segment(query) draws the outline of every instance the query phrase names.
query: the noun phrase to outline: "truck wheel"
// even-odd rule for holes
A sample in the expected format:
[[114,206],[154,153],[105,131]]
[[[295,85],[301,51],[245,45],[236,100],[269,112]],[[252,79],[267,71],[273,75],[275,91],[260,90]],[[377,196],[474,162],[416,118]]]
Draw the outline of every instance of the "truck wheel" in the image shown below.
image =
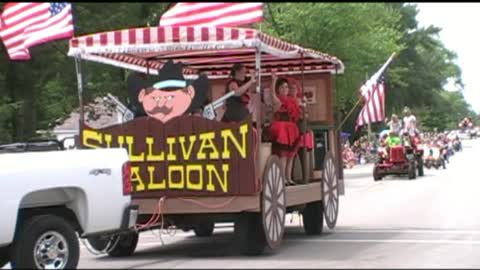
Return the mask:
[[418,160],[418,176],[423,177],[424,175],[424,163],[422,158],[420,157]]
[[0,268],[1,268],[6,265],[9,261],[9,251],[7,247],[3,247],[5,248],[0,248]]
[[215,225],[214,222],[208,221],[210,222],[204,222],[196,224],[193,228],[194,232],[197,237],[208,237],[212,235],[214,230]]
[[261,255],[264,251],[267,245],[267,243],[264,232],[263,227],[261,215],[258,213],[241,213],[238,217],[234,224],[235,241],[238,246],[239,250],[242,255],[254,256],[255,255]]
[[137,246],[139,238],[139,234],[135,232],[129,232],[129,233],[116,236],[121,238],[119,239],[118,239],[117,243],[108,253],[109,256],[114,257],[126,257],[131,256],[134,252]]
[[323,230],[324,220],[323,205],[321,201],[313,202],[308,203],[304,209],[302,214],[303,218],[303,226],[304,230],[307,235],[320,235]]
[[377,166],[375,164],[373,172],[374,181],[378,181],[382,180],[383,177],[379,174],[379,170]]
[[412,180],[416,178],[416,169],[415,162],[411,162],[409,166],[409,171],[408,176],[410,180]]
[[76,269],[79,259],[79,244],[76,232],[70,223],[63,218],[53,215],[39,215],[27,219],[15,237],[11,252],[11,264],[13,269],[23,268],[32,269],[47,269],[51,268],[58,269]]
[[424,164],[427,169],[430,169],[431,167],[431,162],[429,161],[425,161],[425,163]]

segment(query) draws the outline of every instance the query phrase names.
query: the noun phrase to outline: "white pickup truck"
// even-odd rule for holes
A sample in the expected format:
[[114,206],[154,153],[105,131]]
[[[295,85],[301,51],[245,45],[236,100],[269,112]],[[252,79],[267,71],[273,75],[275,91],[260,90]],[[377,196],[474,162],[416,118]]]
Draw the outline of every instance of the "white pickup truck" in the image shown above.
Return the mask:
[[[137,219],[138,207],[131,204],[130,164],[126,149],[97,149],[95,150],[84,150],[12,153],[0,154],[0,268],[10,261],[12,268],[45,269],[77,268],[79,258],[79,237],[84,238],[109,235],[117,238],[121,235],[131,235]],[[122,245],[117,245],[117,249],[109,252],[123,253]]]

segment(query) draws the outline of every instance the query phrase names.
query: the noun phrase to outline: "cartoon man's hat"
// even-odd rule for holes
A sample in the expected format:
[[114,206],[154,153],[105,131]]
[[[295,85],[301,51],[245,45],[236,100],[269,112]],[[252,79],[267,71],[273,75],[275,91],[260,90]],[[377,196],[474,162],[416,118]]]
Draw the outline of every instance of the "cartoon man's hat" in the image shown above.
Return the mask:
[[159,81],[154,84],[153,88],[162,90],[163,91],[173,91],[185,88],[187,86],[187,82],[184,77],[182,72],[183,66],[181,63],[174,64],[173,60],[168,60],[159,71],[158,74]]

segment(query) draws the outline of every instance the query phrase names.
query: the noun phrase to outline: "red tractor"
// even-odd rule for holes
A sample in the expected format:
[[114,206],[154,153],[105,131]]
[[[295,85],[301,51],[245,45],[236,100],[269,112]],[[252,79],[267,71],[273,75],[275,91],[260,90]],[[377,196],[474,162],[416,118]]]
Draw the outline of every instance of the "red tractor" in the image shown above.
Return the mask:
[[385,156],[385,152],[379,152],[379,159],[374,165],[373,175],[375,181],[383,180],[381,179],[387,175],[408,175],[409,179],[415,179],[417,176],[417,169],[418,171],[418,176],[424,176],[423,159],[423,149],[422,149],[419,136],[418,135],[411,138],[404,138],[402,145],[392,147],[388,150],[389,154]]

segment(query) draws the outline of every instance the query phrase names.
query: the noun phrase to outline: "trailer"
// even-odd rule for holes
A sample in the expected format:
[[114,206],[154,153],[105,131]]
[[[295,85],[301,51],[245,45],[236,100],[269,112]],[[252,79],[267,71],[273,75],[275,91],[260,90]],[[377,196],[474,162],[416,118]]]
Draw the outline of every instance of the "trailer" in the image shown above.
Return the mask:
[[334,110],[334,76],[344,72],[343,62],[334,56],[286,42],[254,29],[223,27],[147,27],[97,33],[70,39],[69,56],[75,58],[80,103],[83,107],[82,60],[109,65],[137,73],[147,74],[147,78],[158,75],[160,70],[169,60],[183,64],[183,74],[186,79],[195,80],[203,74],[209,78],[209,98],[214,101],[222,99],[231,66],[235,63],[243,63],[249,70],[254,70],[257,81],[255,92],[261,96],[269,86],[272,74],[293,77],[301,81],[303,94],[307,99],[308,120],[304,116],[301,131],[312,131],[314,149],[301,148],[295,160],[293,172],[297,185],[286,186],[279,158],[272,153],[272,142],[263,135],[269,123],[265,116],[266,105],[256,98],[252,115],[243,121],[232,123],[221,122],[223,106],[213,106],[208,107],[210,116],[204,117],[190,113],[179,116],[165,123],[147,116],[128,118],[124,123],[100,129],[92,129],[85,121],[81,110],[80,146],[84,148],[122,147],[128,150],[131,162],[131,182],[134,191],[133,200],[139,207],[138,230],[122,240],[114,250],[109,250],[110,256],[127,256],[133,254],[138,241],[138,233],[153,228],[165,228],[174,226],[178,229],[194,230],[197,236],[209,236],[214,232],[214,223],[233,222],[236,240],[242,254],[253,255],[261,254],[267,248],[274,250],[280,246],[285,232],[286,214],[296,211],[302,213],[304,230],[309,235],[321,234],[325,223],[332,230],[336,225],[339,208],[339,197],[344,194],[340,137]]

